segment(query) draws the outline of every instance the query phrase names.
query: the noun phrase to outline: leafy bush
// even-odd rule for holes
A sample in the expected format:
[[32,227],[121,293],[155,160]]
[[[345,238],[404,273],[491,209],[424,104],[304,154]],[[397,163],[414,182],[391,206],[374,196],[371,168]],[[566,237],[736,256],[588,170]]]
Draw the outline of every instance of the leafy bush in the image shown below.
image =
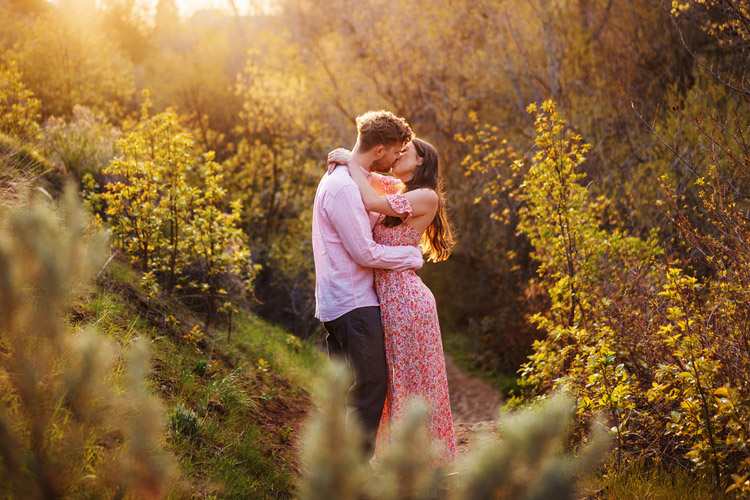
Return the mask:
[[[122,152],[103,172],[115,177],[115,181],[107,185],[103,197],[107,204],[106,210],[117,245],[124,249],[145,273],[144,286],[151,295],[157,293],[161,284],[170,294],[176,289],[194,290],[207,299],[209,322],[217,311],[232,311],[232,306],[221,280],[229,276],[248,277],[252,270],[249,266],[249,253],[245,248],[243,235],[238,226],[241,209],[240,201],[231,204],[231,214],[221,211],[225,190],[221,187],[222,169],[213,159],[213,153],[208,153],[201,159],[194,151],[193,137],[179,126],[175,115],[170,111],[149,117],[150,104],[147,92],[141,120],[134,130],[117,143]],[[191,273],[198,278],[191,280]]]
[[[670,219],[689,250],[703,257],[702,265],[712,271],[703,279],[694,276],[690,267],[663,256],[654,233],[647,240],[629,236],[601,217],[606,200],[592,198],[579,171],[588,148],[577,134],[569,131],[550,100],[540,107],[530,106],[529,111],[536,114],[536,148],[522,182],[515,187],[521,202],[519,227],[532,243],[539,266],[535,284],[547,293],[551,306],[530,319],[548,334],[545,339],[534,343],[534,352],[521,370],[523,393],[513,401],[515,405],[565,386],[577,399],[581,423],[600,411],[607,416],[612,434],[617,438],[618,464],[624,454],[654,456],[663,461],[686,461],[728,490],[750,490],[750,463],[745,452],[749,440],[744,423],[750,418],[750,401],[745,380],[750,368],[748,345],[750,291],[750,226],[744,216],[748,202],[740,195],[750,184],[750,171],[746,164],[748,152],[741,125],[736,128],[736,142],[729,145],[705,131],[706,138],[714,143],[713,167],[707,176],[697,178],[699,205],[689,206],[663,178]],[[525,168],[523,162],[516,162],[514,168]]]
[[750,25],[747,21],[750,17],[750,11],[747,5],[740,1],[700,0],[680,0],[672,2],[671,11],[675,17],[688,17],[693,18],[705,33],[718,41],[722,45],[742,50],[750,46]]
[[5,134],[25,142],[35,143],[39,137],[39,127],[38,123],[39,117],[40,102],[26,86],[22,80],[22,74],[19,70],[15,61],[11,59],[7,60],[0,58],[0,133]]
[[706,269],[705,277],[696,277],[691,265],[681,269],[675,265],[665,270],[667,283],[659,295],[657,314],[662,318],[656,336],[668,356],[655,372],[656,381],[648,393],[650,399],[669,402],[669,418],[663,418],[668,433],[687,451],[686,455],[697,467],[712,469],[717,480],[729,485],[727,491],[735,490],[741,495],[750,495],[750,460],[746,452],[750,439],[746,425],[750,418],[750,396],[746,377],[750,369],[750,222],[746,216],[750,205],[744,193],[750,188],[750,143],[739,112],[734,123],[728,119],[720,123],[714,115],[712,129],[707,128],[700,117],[688,119],[711,146],[709,150],[710,166],[704,175],[696,175],[698,203],[690,206],[677,196],[673,185],[662,179],[666,197],[667,216],[682,238],[684,246],[695,254],[694,267]]

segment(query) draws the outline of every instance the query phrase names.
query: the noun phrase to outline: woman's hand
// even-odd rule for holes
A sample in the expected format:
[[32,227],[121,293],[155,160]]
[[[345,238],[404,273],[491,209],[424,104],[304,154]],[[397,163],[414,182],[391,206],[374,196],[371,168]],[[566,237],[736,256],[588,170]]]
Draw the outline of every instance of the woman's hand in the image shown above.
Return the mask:
[[335,168],[338,165],[344,164],[348,166],[351,166],[356,163],[353,159],[352,155],[350,151],[344,148],[339,148],[332,151],[328,154],[328,173],[330,174]]

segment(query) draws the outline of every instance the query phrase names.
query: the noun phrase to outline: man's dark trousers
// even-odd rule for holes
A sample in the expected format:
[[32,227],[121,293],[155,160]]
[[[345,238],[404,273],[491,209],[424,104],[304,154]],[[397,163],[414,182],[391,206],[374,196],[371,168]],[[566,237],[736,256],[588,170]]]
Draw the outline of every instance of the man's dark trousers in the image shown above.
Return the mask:
[[376,435],[383,409],[387,391],[387,367],[384,348],[384,337],[380,315],[380,308],[376,306],[355,309],[331,321],[323,323],[328,334],[326,338],[329,357],[341,356],[345,359],[354,377],[354,382],[349,391],[349,400],[359,418],[365,433],[365,450],[369,457],[373,454]]

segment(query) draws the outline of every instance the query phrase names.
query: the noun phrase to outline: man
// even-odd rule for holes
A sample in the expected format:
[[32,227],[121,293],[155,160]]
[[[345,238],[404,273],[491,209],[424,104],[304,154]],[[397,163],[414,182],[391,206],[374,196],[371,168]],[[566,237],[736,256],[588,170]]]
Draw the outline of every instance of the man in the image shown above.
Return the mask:
[[[372,238],[372,229],[379,216],[366,212],[359,189],[345,167],[338,167],[331,173],[326,173],[319,183],[313,208],[312,235],[316,275],[316,317],[323,323],[327,333],[326,341],[330,357],[342,356],[349,365],[355,381],[350,389],[350,399],[365,431],[365,453],[372,455],[375,439],[387,392],[387,370],[379,305],[374,286],[373,268],[400,270],[421,268],[423,264],[421,253],[417,248],[408,246],[392,247],[375,244]],[[358,137],[352,154],[369,176],[371,172],[388,172],[400,157],[402,148],[411,140],[413,133],[405,120],[385,111],[371,111],[356,118]]]

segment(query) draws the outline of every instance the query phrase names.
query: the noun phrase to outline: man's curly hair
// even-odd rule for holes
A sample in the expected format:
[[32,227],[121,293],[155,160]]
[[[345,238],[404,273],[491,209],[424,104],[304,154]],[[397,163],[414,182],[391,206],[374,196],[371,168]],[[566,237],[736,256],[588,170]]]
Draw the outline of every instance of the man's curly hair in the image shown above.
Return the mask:
[[398,117],[389,111],[382,110],[378,111],[369,111],[357,117],[356,121],[358,133],[358,142],[360,151],[365,152],[369,151],[379,145],[390,146],[397,143],[404,144],[410,141],[414,134],[405,119]]

